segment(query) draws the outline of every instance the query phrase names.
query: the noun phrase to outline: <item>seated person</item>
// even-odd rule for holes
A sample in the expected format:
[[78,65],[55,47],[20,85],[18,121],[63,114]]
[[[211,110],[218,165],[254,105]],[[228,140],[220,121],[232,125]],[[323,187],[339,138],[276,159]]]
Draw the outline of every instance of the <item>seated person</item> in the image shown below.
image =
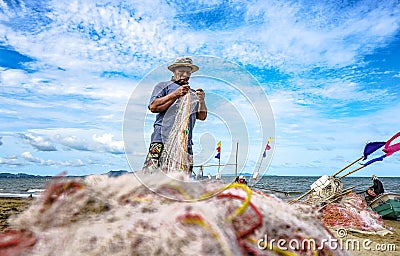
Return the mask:
[[244,176],[242,174],[241,176],[237,176],[235,180],[236,183],[238,183],[247,185],[247,182]]
[[366,198],[368,202],[369,201],[370,201],[377,197],[379,195],[384,193],[384,190],[382,182],[380,181],[376,175],[372,175],[371,180],[373,180],[374,183],[373,186],[369,187],[369,188],[367,191],[368,198]]

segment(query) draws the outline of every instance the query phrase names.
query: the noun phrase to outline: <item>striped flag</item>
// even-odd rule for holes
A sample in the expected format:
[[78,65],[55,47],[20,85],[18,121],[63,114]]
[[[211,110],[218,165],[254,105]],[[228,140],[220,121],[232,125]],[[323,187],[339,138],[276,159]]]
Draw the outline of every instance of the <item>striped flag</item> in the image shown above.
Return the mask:
[[217,149],[216,147],[217,153],[216,155],[215,158],[220,159],[221,147],[221,142],[220,140],[217,144]]

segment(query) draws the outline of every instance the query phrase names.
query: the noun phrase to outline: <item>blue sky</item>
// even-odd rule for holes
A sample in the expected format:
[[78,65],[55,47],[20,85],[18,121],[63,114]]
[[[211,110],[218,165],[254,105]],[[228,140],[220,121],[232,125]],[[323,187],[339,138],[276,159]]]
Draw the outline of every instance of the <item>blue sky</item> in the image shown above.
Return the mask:
[[[0,1],[0,172],[55,175],[65,170],[72,175],[99,173],[122,169],[140,169],[147,149],[145,144],[130,144],[130,163],[125,155],[123,136],[124,112],[132,96],[144,101],[135,105],[137,112],[147,117],[146,122],[129,127],[146,142],[151,132],[152,115],[146,111],[147,96],[151,93],[153,84],[144,82],[149,74],[180,56],[211,56],[234,63],[254,77],[268,98],[266,109],[271,106],[275,126],[260,133],[255,126],[259,118],[270,114],[259,110],[257,118],[248,113],[249,103],[227,89],[221,90],[220,83],[193,78],[206,92],[207,105],[212,106],[209,119],[195,128],[197,158],[195,164],[216,162],[213,158],[215,142],[222,138],[224,150],[233,151],[236,140],[243,146],[249,159],[243,167],[243,172],[253,172],[267,137],[273,136],[273,152],[264,164],[269,173],[280,175],[314,175],[331,174],[360,156],[365,144],[370,141],[385,141],[400,130],[400,60],[400,6],[398,1],[221,1],[214,0],[194,1],[39,1]],[[400,153],[391,156],[360,171],[357,175],[399,176]],[[224,136],[232,131],[232,109],[219,107],[218,97],[234,105],[247,129],[247,134],[240,137]],[[167,80],[170,74],[166,71],[156,79]],[[224,157],[225,162],[231,161],[232,153]],[[239,78],[233,73],[232,80]]]

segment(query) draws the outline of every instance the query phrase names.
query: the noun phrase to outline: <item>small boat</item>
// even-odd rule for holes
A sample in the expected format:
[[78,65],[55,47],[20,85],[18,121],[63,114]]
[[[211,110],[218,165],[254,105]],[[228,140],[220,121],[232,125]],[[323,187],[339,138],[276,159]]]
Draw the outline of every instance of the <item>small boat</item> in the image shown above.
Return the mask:
[[396,193],[392,193],[388,192],[390,193],[384,193],[380,195],[369,203],[369,206],[376,212],[384,218],[387,219],[400,219],[400,194]]

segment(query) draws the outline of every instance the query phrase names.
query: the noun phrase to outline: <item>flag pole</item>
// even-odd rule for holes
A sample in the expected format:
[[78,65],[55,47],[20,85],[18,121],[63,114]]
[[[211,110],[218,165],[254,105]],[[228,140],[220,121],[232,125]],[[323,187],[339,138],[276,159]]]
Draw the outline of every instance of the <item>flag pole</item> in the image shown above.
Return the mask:
[[237,141],[236,146],[236,151],[235,166],[235,177],[237,177],[238,162],[238,150],[239,144]]
[[254,173],[258,173],[257,176],[259,175],[259,172],[262,165],[263,160],[266,156],[267,147],[268,147],[270,142],[272,141],[272,137],[271,137],[267,140],[267,144],[265,149],[264,150],[260,163],[258,167],[258,168],[257,172],[253,172],[253,179],[254,177]]
[[343,168],[335,173],[334,175],[333,173],[333,177],[334,177],[351,166],[357,162],[361,160],[363,160],[361,159],[365,156],[362,156],[360,157],[354,161]]
[[345,174],[338,178],[340,178],[341,179],[359,170],[367,166],[365,165],[361,165],[361,166]]
[[258,173],[261,167],[262,163],[262,162],[264,158],[265,157],[262,157],[257,171]]
[[221,175],[220,170],[221,164],[220,160],[221,156],[221,150],[222,144],[221,146],[222,142],[220,140],[217,144],[217,156],[216,154],[215,158],[218,158],[218,170],[216,176],[216,180],[221,179]]
[[313,189],[308,190],[306,193],[305,193],[298,197],[288,202],[289,206],[290,205],[298,201],[312,192],[313,192]]
[[220,157],[218,159],[218,174],[220,174],[220,165],[221,151],[222,145],[218,147],[220,147],[220,151],[219,154],[220,152]]

